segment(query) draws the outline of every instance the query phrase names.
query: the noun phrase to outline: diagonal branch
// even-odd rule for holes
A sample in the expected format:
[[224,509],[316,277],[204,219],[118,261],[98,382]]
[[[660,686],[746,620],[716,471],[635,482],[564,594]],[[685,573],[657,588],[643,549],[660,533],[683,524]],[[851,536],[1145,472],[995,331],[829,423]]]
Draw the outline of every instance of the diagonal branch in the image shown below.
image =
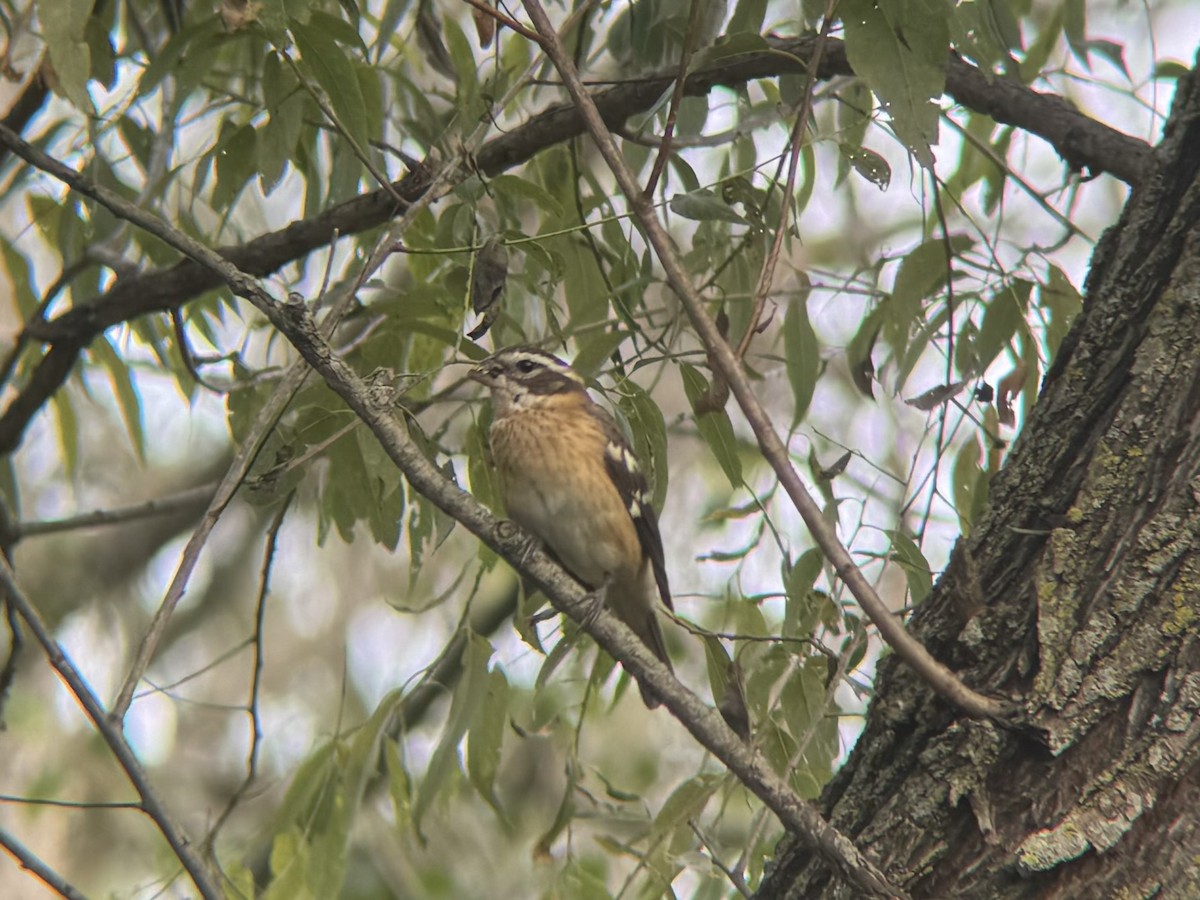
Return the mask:
[[555,32],[538,0],[524,0],[525,7],[544,39],[543,49],[551,57],[587,124],[588,129],[655,252],[675,293],[679,296],[709,356],[730,387],[757,439],[761,453],[771,466],[819,547],[890,647],[941,695],[973,717],[1002,717],[1005,706],[970,689],[905,629],[903,623],[888,609],[838,538],[836,530],[823,516],[792,464],[787,450],[735,354],[719,330],[695,288],[675,244],[647,201],[561,43],[547,38]]
[[196,845],[175,821],[151,784],[147,775],[119,727],[108,720],[106,710],[81,673],[66,655],[33,605],[20,589],[7,562],[0,556],[0,584],[8,602],[25,621],[51,663],[84,710],[110,749],[141,799],[141,806],[154,822],[205,900],[219,900],[224,894],[196,851]]
[[0,827],[0,846],[10,854],[22,868],[30,872],[66,900],[86,900],[85,895],[77,889],[28,849],[14,836]]

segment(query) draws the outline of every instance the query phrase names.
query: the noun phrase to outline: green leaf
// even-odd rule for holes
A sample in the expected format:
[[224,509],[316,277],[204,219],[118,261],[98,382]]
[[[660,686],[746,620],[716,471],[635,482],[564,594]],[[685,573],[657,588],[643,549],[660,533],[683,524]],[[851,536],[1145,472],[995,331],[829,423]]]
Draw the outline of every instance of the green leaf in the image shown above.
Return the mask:
[[[988,0],[984,2],[953,3],[950,20],[954,47],[960,53],[977,64],[985,74],[993,72],[998,65],[1013,61],[1008,50],[1020,48],[1019,31],[1006,0]],[[1016,38],[1011,44],[1009,38]]]
[[499,764],[501,749],[509,713],[509,686],[503,671],[494,668],[488,675],[485,699],[482,709],[469,731],[467,749],[467,769],[469,778],[478,792],[501,817],[506,818],[494,791],[494,783]]
[[1012,283],[996,293],[987,304],[976,343],[976,350],[982,371],[993,362],[1025,323],[1025,315],[1032,286],[1030,282],[1017,278]]
[[28,320],[34,313],[40,301],[34,293],[34,272],[30,261],[22,254],[6,239],[0,236],[0,251],[3,257],[3,270],[8,276],[7,280],[13,289],[17,308],[22,318]]
[[111,344],[107,335],[103,335],[91,345],[90,351],[108,374],[132,445],[139,460],[145,462],[145,439],[139,393],[133,382],[129,368]]
[[462,661],[463,673],[455,690],[446,726],[432,755],[426,773],[419,786],[413,810],[413,826],[420,832],[422,819],[445,784],[452,769],[458,770],[458,747],[487,695],[488,685],[487,663],[492,654],[491,644],[483,636],[472,634]]
[[601,368],[608,363],[613,353],[630,335],[630,331],[616,330],[598,332],[589,337],[578,339],[579,348],[572,361],[572,367],[585,378],[594,379]]
[[308,20],[308,27],[315,28],[324,32],[332,39],[342,44],[360,51],[365,57],[368,51],[367,47],[356,28],[344,19],[315,8]]
[[392,740],[385,740],[383,747],[389,794],[393,802],[397,826],[407,828],[411,823],[412,788],[410,778],[401,756],[399,742]]
[[45,41],[58,84],[64,96],[80,111],[90,113],[93,109],[87,86],[91,70],[91,56],[85,33],[93,5],[92,0],[37,0],[37,11],[42,37]]
[[709,189],[700,189],[689,193],[673,195],[669,203],[670,210],[685,218],[698,221],[721,221],[739,224],[748,224],[747,220],[735,211],[719,196]]
[[869,87],[862,78],[854,78],[838,92],[839,102],[836,107],[836,116],[840,143],[847,148],[856,149],[862,146],[873,111],[873,101]]
[[785,636],[807,638],[812,636],[817,624],[828,612],[829,601],[828,594],[814,589],[815,582],[822,572],[823,557],[819,550],[811,549],[801,554],[794,564],[785,568],[783,581],[787,602],[783,629]]
[[1191,68],[1185,63],[1175,60],[1163,60],[1156,62],[1153,71],[1153,78],[1157,80],[1177,80],[1191,74]]
[[249,182],[255,171],[257,156],[257,130],[249,124],[236,127],[227,122],[215,152],[216,185],[213,192],[213,205],[219,209],[230,207]]
[[779,705],[791,736],[803,746],[803,754],[789,775],[798,792],[807,799],[815,798],[832,773],[832,765],[840,748],[836,714],[832,716],[825,682],[829,674],[829,664],[824,656],[813,655],[791,674],[781,691]]
[[[731,29],[729,33],[718,38],[714,44],[697,52],[690,62],[689,72],[695,72],[722,60],[729,60],[735,57],[761,53],[770,49],[766,41],[756,30],[736,33]],[[765,9],[761,8],[756,12],[760,28]],[[757,4],[761,7],[766,6],[761,1]]]
[[306,884],[306,875],[304,838],[301,829],[297,826],[275,835],[271,847],[269,864],[272,877],[270,884],[262,894],[263,900],[306,900],[313,897]]
[[952,471],[953,494],[956,512],[959,518],[961,534],[965,537],[970,534],[971,526],[978,521],[978,517],[984,506],[988,495],[989,481],[980,464],[982,452],[977,438],[972,438],[964,443],[956,455]]
[[932,167],[934,160],[932,148],[938,141],[939,102],[945,85],[945,71],[949,50],[949,7],[945,0],[890,0],[886,3],[877,3],[873,0],[843,0],[838,9],[844,24],[847,56],[854,71],[866,80],[890,117],[897,135],[912,152],[922,167]]
[[1062,269],[1057,266],[1050,266],[1048,281],[1040,286],[1039,295],[1039,305],[1048,312],[1049,319],[1045,331],[1045,338],[1048,354],[1048,361],[1053,361],[1057,354],[1062,341],[1074,320],[1082,309],[1082,298]]
[[873,352],[883,322],[887,316],[889,303],[885,302],[872,309],[864,318],[858,330],[846,348],[847,362],[854,384],[862,394],[870,399],[874,399],[875,368],[873,358]]
[[456,90],[455,102],[457,107],[463,115],[464,120],[472,121],[482,112],[478,79],[478,67],[472,47],[455,18],[447,16],[442,19],[442,35],[457,77],[455,86]]
[[727,30],[728,34],[733,35],[743,32],[758,34],[762,29],[768,0],[738,0]]
[[[697,427],[735,490],[743,484],[742,470],[737,441],[728,416],[724,409],[694,415]],[[680,368],[686,395],[694,410],[699,400],[707,394],[709,383],[696,368],[686,363],[681,363]]]
[[[1030,84],[1040,76],[1048,61],[1051,54],[1058,48],[1062,34],[1063,18],[1063,11],[1061,7],[1056,7],[1046,21],[1041,24],[1037,32],[1037,38],[1029,47],[1017,70],[1022,84]],[[1006,5],[997,2],[997,7]]]
[[616,387],[618,408],[630,424],[634,451],[644,470],[651,474],[654,508],[661,510],[666,497],[669,475],[666,426],[662,411],[646,391],[630,380],[624,378]]
[[792,429],[796,427],[804,417],[811,402],[820,368],[819,346],[808,316],[806,306],[808,291],[806,287],[797,294],[787,306],[783,324],[783,334],[786,368],[793,395],[793,406]]
[[50,396],[54,411],[65,468],[68,479],[74,479],[78,472],[79,448],[78,423],[74,407],[66,390],[57,390]]
[[952,270],[952,260],[974,246],[974,239],[964,234],[954,234],[945,239],[938,237],[927,240],[909,252],[900,264],[893,287],[890,320],[892,324],[906,334],[911,331],[921,312],[922,301],[946,284]]
[[533,181],[510,174],[501,174],[493,177],[489,183],[490,190],[499,200],[506,194],[524,200],[531,201],[543,212],[552,217],[561,217],[563,213],[563,206],[552,194]]
[[884,191],[889,187],[892,174],[890,166],[884,158],[875,152],[864,147],[853,148],[845,144],[840,144],[839,148],[843,157],[854,170],[861,176]]
[[706,667],[711,693],[714,698],[720,698],[724,696],[729,688],[729,682],[732,669],[732,661],[721,640],[714,635],[703,635],[705,650]]
[[887,533],[892,542],[892,549],[889,558],[900,565],[904,569],[910,593],[910,605],[915,606],[924,601],[932,590],[932,573],[929,565],[920,549],[909,536],[898,530],[892,530]]
[[723,777],[713,774],[703,774],[690,779],[681,784],[666,800],[651,826],[650,837],[651,844],[674,831],[679,826],[698,816],[721,783]]
[[369,148],[368,118],[365,103],[354,66],[341,46],[327,33],[321,29],[292,19],[289,23],[289,29],[301,52],[300,69],[311,77],[324,92],[346,136],[354,142],[360,152],[366,153]]

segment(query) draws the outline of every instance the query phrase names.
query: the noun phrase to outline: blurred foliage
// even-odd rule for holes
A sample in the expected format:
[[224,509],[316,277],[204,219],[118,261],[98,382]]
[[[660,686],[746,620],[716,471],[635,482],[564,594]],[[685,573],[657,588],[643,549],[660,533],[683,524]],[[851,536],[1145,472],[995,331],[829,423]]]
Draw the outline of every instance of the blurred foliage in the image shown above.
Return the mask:
[[[667,639],[684,683],[721,697],[733,660],[743,680],[756,745],[802,796],[815,798],[856,736],[879,646],[776,486],[734,404],[713,406],[714,377],[675,297],[588,139],[559,142],[492,178],[472,166],[484,142],[512,133],[564,94],[532,44],[502,26],[485,48],[470,7],[445,0],[232,0],[160,4],[151,0],[0,0],[6,50],[1,109],[41,77],[53,94],[23,133],[33,144],[211,246],[235,245],[330,209],[418,166],[453,172],[445,195],[410,218],[400,252],[358,288],[334,342],[358,371],[392,384],[411,435],[445,473],[495,506],[484,441],[488,416],[459,365],[506,344],[535,341],[571,358],[626,427],[653,477],[680,620]],[[756,885],[779,837],[777,822],[664,713],[644,710],[624,675],[567,627],[529,621],[541,605],[401,479],[376,443],[324,385],[310,379],[292,400],[215,535],[125,725],[170,808],[198,840],[222,822],[211,846],[230,895],[279,897],[730,896],[730,877]],[[676,235],[693,278],[735,341],[753,329],[746,364],[822,507],[884,595],[899,609],[924,599],[953,541],[984,513],[989,483],[1077,312],[1086,254],[1123,199],[1119,183],[1072,174],[1041,141],[943,98],[945,60],[951,49],[992,75],[1063,95],[1085,111],[1140,137],[1155,134],[1168,99],[1167,4],[1150,4],[1127,46],[1101,36],[1130,9],[1092,2],[842,0],[832,32],[861,76],[816,83],[793,194],[783,190],[788,138],[808,85],[802,74],[755,78],[684,99],[654,201]],[[257,312],[221,289],[100,335],[6,461],[2,488],[10,519],[23,523],[163,497],[213,481],[253,427],[293,357]],[[3,711],[1,794],[82,803],[71,810],[6,801],[0,821],[65,876],[95,895],[189,895],[147,819],[86,804],[130,799],[129,787],[32,648]],[[47,349],[18,338],[24,323],[102,302],[115,283],[177,262],[175,251],[8,155],[0,160],[0,265],[7,403],[32,385]],[[182,515],[20,541],[17,574],[103,697],[115,694],[195,520],[195,504]],[[690,9],[672,0],[552,5],[585,78],[601,86],[677,68]],[[814,33],[826,4],[735,0],[699,15],[691,71],[766,50],[766,36]],[[353,288],[383,229],[345,233],[266,279],[275,296],[333,297]],[[471,340],[473,255],[491,239],[507,246],[507,278],[488,335]],[[670,92],[621,127],[625,158],[646,179],[670,112]],[[294,492],[264,601],[264,516]],[[758,320],[754,299],[762,267],[781,228],[783,253]],[[33,897],[34,881],[4,861],[0,894]],[[250,740],[248,698],[263,740]]]

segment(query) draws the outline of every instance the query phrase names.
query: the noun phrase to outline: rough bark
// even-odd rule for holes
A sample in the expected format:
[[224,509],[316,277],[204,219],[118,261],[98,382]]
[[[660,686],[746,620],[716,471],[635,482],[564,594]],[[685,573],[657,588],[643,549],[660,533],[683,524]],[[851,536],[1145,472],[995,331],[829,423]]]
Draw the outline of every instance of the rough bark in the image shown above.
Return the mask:
[[[1179,82],[1172,117],[1154,157],[1154,174],[1143,181],[1095,251],[1083,310],[1043,383],[1041,395],[1004,469],[992,483],[990,507],[969,538],[960,540],[938,589],[914,617],[913,628],[934,653],[983,693],[1015,699],[1022,712],[1008,723],[966,720],[938,699],[894,658],[883,661],[863,739],[822,798],[827,816],[915,898],[1200,897],[1200,511],[1200,75],[1194,72]],[[803,850],[785,842],[759,895],[764,898],[852,897],[854,891]]]

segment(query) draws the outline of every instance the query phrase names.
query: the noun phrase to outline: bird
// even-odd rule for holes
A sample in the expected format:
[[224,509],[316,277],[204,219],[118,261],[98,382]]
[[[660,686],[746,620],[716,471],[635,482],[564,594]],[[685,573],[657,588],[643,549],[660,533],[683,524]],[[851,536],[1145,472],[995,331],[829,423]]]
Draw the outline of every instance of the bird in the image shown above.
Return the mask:
[[[468,377],[489,389],[494,410],[488,438],[507,514],[515,523],[545,544],[558,561],[593,594],[596,603],[602,600],[670,670],[671,664],[657,616],[658,601],[673,610],[661,535],[646,477],[628,441],[611,415],[590,397],[583,378],[561,359],[535,346],[521,345],[501,349],[472,368]],[[653,709],[661,703],[645,686],[639,686],[646,705]]]

